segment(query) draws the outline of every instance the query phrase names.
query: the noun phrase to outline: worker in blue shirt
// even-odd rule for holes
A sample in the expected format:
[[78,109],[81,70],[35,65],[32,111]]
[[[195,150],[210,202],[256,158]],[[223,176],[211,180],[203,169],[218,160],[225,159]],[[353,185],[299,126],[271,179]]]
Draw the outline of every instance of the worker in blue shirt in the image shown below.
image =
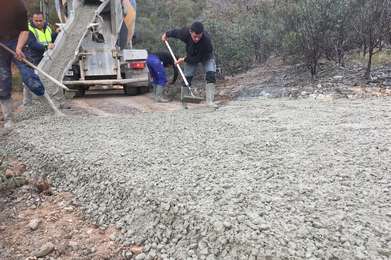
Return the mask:
[[170,54],[166,52],[159,52],[155,53],[148,54],[147,63],[148,69],[149,69],[155,94],[155,102],[169,102],[163,97],[163,93],[168,81],[167,78],[165,68],[173,66],[174,74],[171,84],[175,83],[178,77],[178,70],[175,64],[174,60]]

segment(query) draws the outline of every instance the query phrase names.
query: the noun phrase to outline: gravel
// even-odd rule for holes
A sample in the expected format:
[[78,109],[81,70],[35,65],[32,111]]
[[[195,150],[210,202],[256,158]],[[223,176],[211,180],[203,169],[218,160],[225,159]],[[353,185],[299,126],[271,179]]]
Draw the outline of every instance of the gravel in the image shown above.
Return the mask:
[[355,100],[341,99],[331,102],[313,100],[261,99],[246,101],[236,101],[213,112],[203,109],[168,113],[157,113],[112,117],[85,117],[71,116],[63,118],[44,117],[21,122],[7,139],[0,140],[1,153],[13,154],[30,166],[29,174],[48,176],[59,190],[74,192],[77,202],[96,223],[103,226],[114,224],[122,229],[119,241],[144,245],[144,257],[155,255],[165,259],[256,259],[255,256],[272,256],[284,259],[389,259],[391,249],[390,219],[391,177],[389,173],[391,165],[391,110],[389,98]]

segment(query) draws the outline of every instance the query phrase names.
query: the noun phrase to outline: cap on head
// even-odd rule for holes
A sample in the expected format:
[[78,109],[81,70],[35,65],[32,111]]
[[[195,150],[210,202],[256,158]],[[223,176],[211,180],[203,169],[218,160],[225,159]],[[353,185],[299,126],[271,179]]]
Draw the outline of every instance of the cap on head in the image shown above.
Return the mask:
[[195,33],[198,34],[203,33],[204,29],[204,27],[202,23],[197,21],[198,22],[195,22],[191,25],[190,30]]

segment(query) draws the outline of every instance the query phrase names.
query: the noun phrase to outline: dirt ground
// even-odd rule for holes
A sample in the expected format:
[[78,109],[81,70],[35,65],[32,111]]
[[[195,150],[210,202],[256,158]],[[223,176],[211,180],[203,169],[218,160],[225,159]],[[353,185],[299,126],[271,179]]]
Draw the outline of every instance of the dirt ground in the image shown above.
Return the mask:
[[[61,259],[126,259],[142,251],[141,247],[134,245],[123,246],[116,242],[117,229],[113,227],[104,229],[90,223],[86,220],[73,202],[71,193],[57,193],[43,180],[28,180],[28,184],[19,188],[12,187],[8,189],[0,185],[0,259],[8,260],[19,259]],[[12,160],[4,169],[3,173],[9,181],[16,177],[21,178],[26,168],[22,163]]]
[[[168,103],[158,103],[154,101],[152,92],[144,95],[132,96],[124,96],[122,90],[118,91],[110,91],[109,93],[89,92],[83,97],[73,99],[68,102],[69,113],[79,113],[83,111],[96,116],[113,116],[117,115],[141,113],[156,112],[170,112],[183,109],[182,103],[178,100],[174,100]],[[199,104],[194,104],[188,103],[187,105],[189,109],[205,107],[207,105],[203,102]]]

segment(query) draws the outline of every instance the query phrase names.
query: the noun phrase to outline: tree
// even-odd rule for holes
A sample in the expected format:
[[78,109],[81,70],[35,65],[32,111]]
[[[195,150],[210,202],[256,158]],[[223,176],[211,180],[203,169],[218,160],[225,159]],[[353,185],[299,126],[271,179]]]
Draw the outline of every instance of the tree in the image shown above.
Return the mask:
[[390,34],[391,18],[391,0],[375,0],[371,1],[361,0],[356,0],[352,2],[352,6],[354,13],[358,14],[354,23],[353,24],[356,32],[361,40],[364,47],[364,54],[368,53],[368,58],[366,71],[364,76],[370,79],[373,55],[381,50],[385,41]]

